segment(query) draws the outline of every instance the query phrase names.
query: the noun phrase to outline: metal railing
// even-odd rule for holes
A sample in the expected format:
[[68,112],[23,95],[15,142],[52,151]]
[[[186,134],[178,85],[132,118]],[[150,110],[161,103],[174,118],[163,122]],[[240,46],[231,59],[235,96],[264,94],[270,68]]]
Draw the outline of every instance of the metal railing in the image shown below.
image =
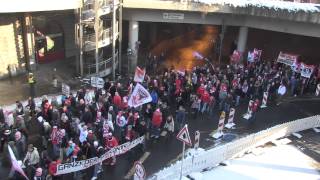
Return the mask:
[[[95,17],[94,6],[94,2],[93,0],[89,0],[85,2],[82,13],[82,20],[85,21],[90,21],[94,19]],[[112,13],[113,5],[113,1],[111,0],[104,0],[99,2],[99,12],[98,10],[99,16],[109,14],[111,11]]]
[[[101,47],[106,46],[110,44],[112,39],[112,28],[110,27],[111,28],[104,29],[102,33],[100,34],[98,46]],[[96,38],[95,33],[91,33],[93,34],[87,34],[83,36],[84,48],[86,51],[90,51],[94,49],[95,49],[96,45],[95,42]]]
[[[109,58],[104,60],[98,63],[99,71],[100,72],[104,71],[108,69],[112,69],[112,57]],[[95,74],[96,72],[96,64],[94,63],[95,64],[91,64],[87,65],[86,71],[87,75]],[[116,57],[115,60],[116,61],[115,64],[118,64],[118,51],[115,56]],[[110,71],[111,73],[111,70]]]

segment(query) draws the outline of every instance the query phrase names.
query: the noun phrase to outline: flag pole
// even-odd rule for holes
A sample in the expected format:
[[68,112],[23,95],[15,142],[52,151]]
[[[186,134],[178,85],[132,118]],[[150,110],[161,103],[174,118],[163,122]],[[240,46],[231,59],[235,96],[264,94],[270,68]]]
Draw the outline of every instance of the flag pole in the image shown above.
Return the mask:
[[182,180],[183,164],[184,157],[185,151],[185,142],[183,142],[183,146],[182,155],[181,165],[180,176],[180,180]]

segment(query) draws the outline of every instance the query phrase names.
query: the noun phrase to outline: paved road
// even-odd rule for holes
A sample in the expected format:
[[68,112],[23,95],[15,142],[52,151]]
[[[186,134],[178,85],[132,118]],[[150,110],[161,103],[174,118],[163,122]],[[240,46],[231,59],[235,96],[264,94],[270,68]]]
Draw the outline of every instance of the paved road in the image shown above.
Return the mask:
[[[234,133],[239,137],[249,133],[256,132],[281,123],[306,117],[317,114],[320,114],[320,98],[308,97],[310,98],[287,98],[284,102],[277,106],[272,103],[266,108],[260,110],[257,114],[257,120],[253,127],[248,127],[245,120],[241,117],[247,109],[247,104],[245,101],[240,107],[236,108],[235,121],[237,125],[237,129],[226,131],[228,133]],[[144,152],[136,152],[133,156],[129,156],[126,154],[119,157],[116,166],[112,167],[105,167],[104,172],[100,174],[99,179],[117,180],[124,179],[132,167],[134,161],[140,158],[145,159],[143,164],[146,170],[148,175],[155,173],[170,162],[176,159],[181,152],[182,147],[182,143],[173,138],[166,143],[164,139],[160,139],[159,142],[149,142],[146,151],[151,153],[149,154],[144,154]],[[200,147],[206,148],[220,144],[225,142],[221,141],[215,141],[208,136],[213,130],[217,128],[218,120],[218,113],[214,113],[216,114],[210,117],[206,115],[200,116],[195,119],[189,117],[188,121],[190,134],[192,139],[194,138],[194,133],[197,129],[201,131]],[[300,141],[300,146],[304,146],[306,148],[315,149],[314,142],[320,144],[320,138],[313,137],[308,139],[314,144],[311,143],[307,146]],[[2,167],[2,171],[0,171],[0,179],[4,179],[7,176],[8,168]],[[309,155],[314,156],[316,160],[319,156],[318,151],[312,151]],[[312,134],[312,136],[319,136],[319,134]],[[67,177],[63,179],[71,179],[71,177]],[[88,179],[90,178],[85,176],[84,179]]]
[[[278,106],[274,105],[270,105],[268,108],[262,109],[257,113],[257,121],[252,129],[247,127],[245,120],[241,117],[247,108],[245,104],[238,108],[236,113],[235,120],[237,125],[237,129],[229,131],[240,136],[258,131],[281,123],[306,117],[317,114],[320,114],[320,99],[310,98],[304,101],[299,98],[294,99],[288,99],[289,102],[284,102]],[[171,141],[167,142],[161,141],[157,143],[149,143],[147,151],[151,152],[150,156],[145,160],[143,164],[145,166],[148,176],[156,172],[164,166],[166,166],[171,160],[176,158],[181,153],[182,143],[173,138]],[[218,115],[211,117],[199,117],[196,119],[189,118],[189,129],[192,139],[194,136],[194,131],[199,129],[202,133],[200,142],[200,146],[205,148],[210,146],[214,146],[215,142],[209,138],[208,134],[217,128],[218,120]],[[133,164],[133,161],[129,162],[122,156],[120,161],[114,169],[109,169],[104,172],[102,179],[123,179]],[[138,154],[137,159],[142,155]],[[316,140],[318,138],[312,138],[312,140]],[[313,134],[311,135],[320,136],[317,134]]]

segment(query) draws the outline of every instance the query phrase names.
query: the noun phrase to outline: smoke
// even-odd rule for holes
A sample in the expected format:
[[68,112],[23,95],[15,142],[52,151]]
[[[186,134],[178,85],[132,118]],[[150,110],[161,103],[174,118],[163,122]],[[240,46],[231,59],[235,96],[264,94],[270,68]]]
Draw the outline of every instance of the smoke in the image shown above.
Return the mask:
[[163,41],[156,46],[152,51],[153,54],[159,54],[162,52],[166,52],[166,58],[164,64],[165,67],[169,68],[173,66],[176,69],[185,70],[183,69],[190,70],[194,66],[203,64],[204,62],[196,59],[193,54],[195,51],[198,52],[205,57],[210,57],[213,53],[214,40],[215,40],[218,34],[217,28],[212,26],[203,26],[201,31],[193,31],[180,36],[173,39]]

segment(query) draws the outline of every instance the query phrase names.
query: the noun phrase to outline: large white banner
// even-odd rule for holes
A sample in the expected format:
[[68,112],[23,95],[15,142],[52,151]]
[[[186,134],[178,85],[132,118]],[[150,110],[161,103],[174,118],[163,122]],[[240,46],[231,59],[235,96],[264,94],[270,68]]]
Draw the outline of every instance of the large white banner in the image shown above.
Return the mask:
[[57,165],[57,170],[56,175],[58,175],[70,173],[86,169],[92,166],[102,162],[107,159],[111,158],[111,157],[119,155],[125,153],[139,144],[143,143],[144,141],[144,136],[142,136],[130,142],[125,143],[115,147],[110,150],[104,154],[100,157],[96,157],[84,160],[67,163]]
[[133,107],[135,108],[139,106],[152,101],[152,98],[150,94],[141,84],[137,83],[137,84],[134,89],[128,101],[128,105],[129,107]]
[[134,81],[137,82],[141,82],[139,83],[143,82],[145,75],[146,71],[145,70],[140,68],[140,67],[137,66],[135,72]]

